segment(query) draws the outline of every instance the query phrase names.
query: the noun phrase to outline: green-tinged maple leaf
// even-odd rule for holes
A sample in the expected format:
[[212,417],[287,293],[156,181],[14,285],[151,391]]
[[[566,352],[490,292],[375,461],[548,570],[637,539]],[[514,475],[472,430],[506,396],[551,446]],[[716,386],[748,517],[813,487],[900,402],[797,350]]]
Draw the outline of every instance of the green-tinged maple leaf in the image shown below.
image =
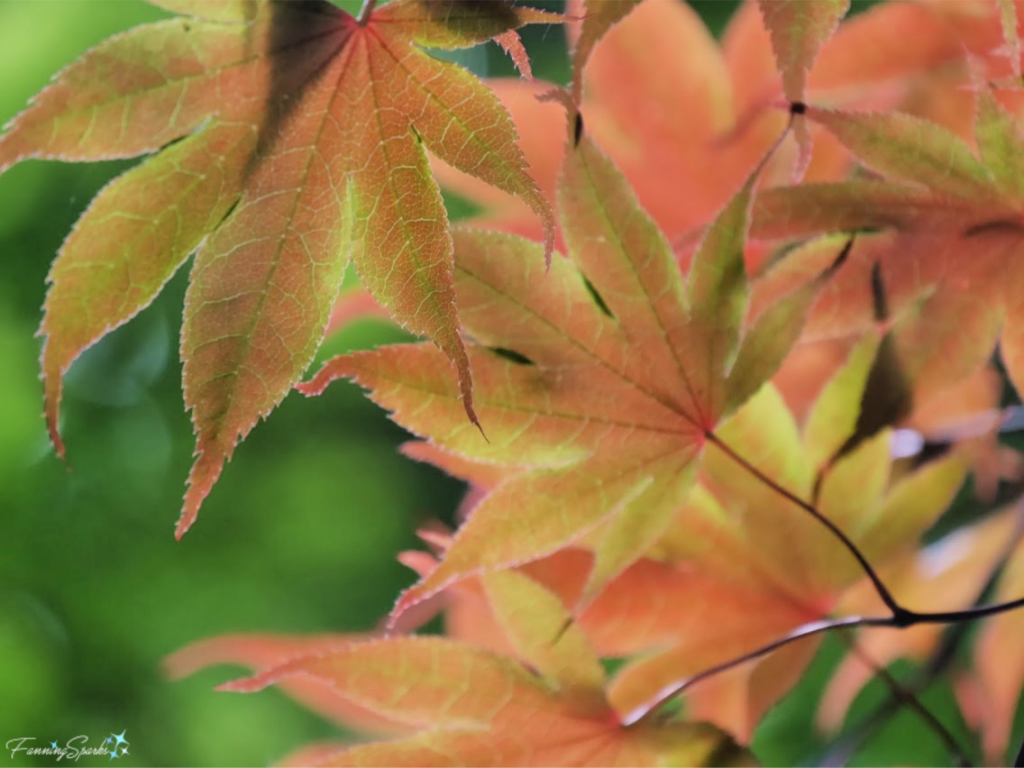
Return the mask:
[[[962,140],[939,126],[907,115],[851,113],[808,108],[808,117],[828,128],[865,164],[894,181],[855,181],[772,190],[759,197],[752,221],[752,239],[804,238],[825,232],[856,232],[847,260],[823,292],[806,326],[811,338],[826,338],[858,333],[879,322],[879,298],[884,302],[885,324],[893,326],[897,362],[917,401],[970,375],[985,364],[999,339],[1004,362],[1019,392],[1024,390],[1024,259],[1020,258],[1024,241],[1024,133],[1018,123],[989,92],[979,93],[976,132],[979,154],[975,155]],[[789,291],[830,255],[812,247],[792,252],[778,267],[779,290]]]
[[460,330],[452,278],[452,245],[442,199],[428,169],[425,149],[473,176],[521,198],[542,218],[552,243],[551,211],[526,171],[513,125],[493,93],[464,69],[428,56],[419,46],[444,49],[471,46],[529,23],[558,21],[561,17],[500,2],[400,0],[378,8],[362,23],[324,0],[298,2],[161,0],[158,5],[188,15],[141,27],[106,41],[63,71],[10,125],[0,140],[0,170],[29,157],[81,161],[157,153],[101,191],[65,242],[54,264],[42,327],[47,423],[59,454],[64,451],[57,427],[62,375],[81,351],[146,307],[191,252],[198,249],[186,298],[182,343],[185,398],[195,425],[198,447],[177,535],[187,530],[238,441],[275,408],[310,362],[324,331],[346,265],[351,257],[371,295],[407,328],[434,340],[456,368],[462,405],[474,420],[470,367]]
[[1021,77],[1021,57],[1022,53],[1021,42],[1018,31],[1018,14],[1015,0],[998,0],[1000,19],[1006,48],[1004,52],[1009,60],[1013,77],[1019,81]]
[[[691,486],[696,458],[717,424],[773,373],[795,336],[813,293],[795,292],[777,308],[745,323],[749,289],[743,263],[743,242],[753,176],[711,226],[685,281],[662,234],[635,201],[617,170],[586,137],[568,156],[559,191],[564,234],[572,260],[557,260],[546,275],[537,246],[512,236],[462,231],[456,237],[456,283],[476,378],[476,398],[488,442],[461,418],[457,389],[444,373],[447,363],[431,346],[397,346],[331,360],[302,391],[316,394],[337,377],[353,377],[400,423],[457,455],[510,468],[508,479],[486,495],[456,537],[442,564],[399,600],[398,612],[462,578],[540,558],[586,536],[594,542],[595,562],[583,600],[587,601],[656,541]],[[766,323],[777,338],[766,344]]]
[[[233,664],[245,666],[258,671],[277,667],[289,660],[328,648],[364,641],[370,636],[335,634],[325,634],[294,637],[279,635],[237,635],[221,636],[196,642],[179,650],[164,660],[164,671],[170,679],[177,679],[190,675],[205,667],[221,664]],[[282,683],[281,688],[306,707],[324,717],[345,727],[379,735],[391,735],[404,732],[402,726],[391,719],[383,717],[339,696],[332,687],[310,678],[295,677]]]
[[[645,730],[664,720],[646,716],[684,681],[830,615],[844,615],[843,596],[864,576],[858,564],[823,527],[761,480],[738,469],[714,443],[704,453],[700,483],[678,510],[650,553],[616,577],[569,621],[568,611],[584,595],[597,556],[580,548],[566,548],[512,571],[487,572],[461,580],[445,593],[447,630],[453,639],[519,658],[575,709]],[[820,510],[849,533],[869,559],[884,567],[912,550],[922,533],[948,504],[965,474],[962,460],[953,455],[893,482],[888,433],[849,453],[829,469],[818,491]],[[856,405],[878,343],[870,337],[856,351],[821,394],[802,436],[774,388],[766,386],[715,433],[722,442],[740,445],[753,465],[773,481],[809,499],[819,467],[813,456],[830,456],[856,429]],[[817,640],[809,639],[750,665],[703,682],[689,691],[688,716],[711,720],[745,742],[766,710],[792,685],[814,652]],[[432,751],[455,743],[461,759],[486,762],[474,742],[445,734],[443,740],[404,699],[379,715],[432,731],[397,744],[412,751],[409,760],[433,763]],[[493,484],[492,466],[469,464],[431,447],[409,451],[459,474]],[[416,684],[414,640],[395,649],[392,675],[405,675],[406,690]],[[602,673],[589,648],[602,657],[640,656],[614,676],[604,699]],[[336,696],[367,709],[368,705],[355,671],[336,679]],[[384,743],[353,754],[367,761],[393,761],[398,753]],[[427,554],[422,565],[405,559],[426,577],[437,566]],[[306,659],[281,667],[290,674],[311,671]],[[314,679],[325,679],[328,662],[311,669]],[[345,669],[362,670],[365,661],[346,660]],[[519,515],[529,518],[529,500],[524,496]],[[504,743],[500,733],[487,732],[491,743]],[[262,683],[279,675],[280,669],[256,678]],[[509,692],[504,701],[521,701],[517,692]],[[524,754],[499,760],[530,761]],[[478,674],[475,686],[492,685]],[[487,719],[492,729],[503,720]],[[451,677],[444,666],[436,674]]]
[[[646,714],[652,706],[706,672],[813,623],[834,616],[849,615],[841,600],[848,589],[862,581],[865,573],[854,557],[819,523],[759,477],[740,471],[717,444],[710,444],[703,458],[699,483],[666,532],[656,552],[681,571],[691,584],[691,598],[672,603],[661,609],[675,620],[675,640],[650,646],[659,652],[631,661],[617,675],[609,689],[610,700],[627,722]],[[954,454],[893,482],[889,435],[886,431],[836,461],[823,476],[818,475],[817,457],[828,456],[856,430],[855,418],[841,415],[842,404],[856,405],[860,392],[850,393],[850,380],[865,382],[875,344],[871,340],[853,353],[818,398],[803,435],[774,387],[766,386],[717,432],[724,444],[742,446],[744,458],[774,483],[808,502],[816,498],[818,510],[848,535],[871,564],[883,567],[914,548],[922,534],[951,502],[965,475],[964,461]],[[701,682],[689,691],[695,716],[715,722],[745,743],[765,712],[794,683],[817,643],[813,638],[786,652],[786,662],[767,658]],[[640,626],[657,626],[661,623],[632,616]]]
[[666,720],[623,727],[604,697],[604,670],[582,630],[572,622],[558,598],[525,575],[508,572],[485,576],[487,599],[518,656],[507,656],[447,638],[394,638],[324,647],[245,680],[224,686],[229,690],[252,691],[299,675],[333,687],[337,695],[365,710],[405,724],[412,735],[392,741],[356,745],[331,755],[319,755],[320,765],[750,765],[753,759],[712,726]]

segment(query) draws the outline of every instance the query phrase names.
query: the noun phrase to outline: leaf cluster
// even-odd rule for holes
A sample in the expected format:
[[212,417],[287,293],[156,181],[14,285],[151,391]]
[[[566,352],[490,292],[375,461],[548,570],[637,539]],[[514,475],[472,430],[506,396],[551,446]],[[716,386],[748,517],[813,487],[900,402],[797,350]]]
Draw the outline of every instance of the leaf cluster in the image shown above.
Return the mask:
[[[1000,442],[1024,390],[1024,140],[1017,2],[882,4],[849,19],[847,0],[751,0],[739,9],[719,46],[688,6],[666,0],[573,0],[563,16],[497,0],[369,0],[355,17],[322,0],[151,0],[175,15],[108,40],[62,71],[0,135],[0,171],[30,158],[82,161],[147,155],[98,194],[56,255],[41,326],[46,420],[58,455],[62,377],[80,353],[145,308],[191,256],[181,341],[184,397],[196,430],[196,457],[176,535],[185,534],[240,440],[293,389],[316,396],[338,379],[352,380],[416,438],[405,452],[469,483],[458,530],[423,530],[427,550],[401,554],[419,580],[401,595],[379,636],[306,639],[235,637],[197,643],[168,660],[174,675],[227,659],[257,670],[226,689],[250,692],[274,683],[330,718],[390,737],[361,745],[316,745],[290,758],[297,764],[750,764],[750,745],[767,712],[798,682],[828,632],[850,646],[819,706],[819,727],[835,732],[862,685],[877,675],[960,762],[1006,760],[1024,669],[1018,642],[1024,590],[1020,457]],[[425,340],[340,355],[300,382],[326,333],[370,313],[387,317]],[[564,24],[571,45],[572,81],[564,88],[534,82],[517,29],[528,24]],[[486,82],[430,53],[495,40],[514,58],[524,80]],[[978,744],[962,744],[916,695],[937,674],[950,674]],[[451,227],[440,192],[442,186],[481,204],[475,220]],[[950,533],[943,515],[972,477],[971,514]],[[918,680],[899,680],[884,668],[901,656],[924,661]],[[436,613],[445,616],[446,638],[412,634]],[[340,292],[351,261],[361,286]],[[974,639],[962,628],[990,616]],[[867,737],[888,709],[857,731]]]

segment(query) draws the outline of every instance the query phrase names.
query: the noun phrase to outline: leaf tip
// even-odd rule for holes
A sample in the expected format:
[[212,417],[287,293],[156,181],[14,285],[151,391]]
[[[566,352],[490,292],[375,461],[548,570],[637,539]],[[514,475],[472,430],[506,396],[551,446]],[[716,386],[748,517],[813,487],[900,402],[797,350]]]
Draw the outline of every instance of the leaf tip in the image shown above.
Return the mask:
[[[62,460],[66,460],[66,447],[60,433],[59,418],[63,387],[63,372],[58,362],[53,359],[49,338],[44,342],[41,365],[44,394],[44,417],[48,434],[57,457]],[[43,335],[45,331],[41,329],[37,335]],[[0,163],[0,173],[2,173],[2,163]]]
[[528,54],[517,31],[512,29],[494,38],[495,42],[500,46],[511,59],[523,78],[529,82],[535,82]]
[[268,675],[260,674],[252,677],[239,679],[221,684],[215,687],[215,691],[226,692],[250,693],[257,692],[265,688],[273,682]]
[[183,508],[175,529],[175,539],[179,541],[191,527],[197,518],[199,510],[222,471],[224,456],[221,452],[212,453],[200,447],[197,451],[198,456],[193,466],[187,481],[188,486],[184,497]]
[[354,376],[354,372],[346,363],[347,358],[343,356],[338,356],[326,362],[312,379],[295,384],[294,388],[302,394],[308,397],[319,396],[335,379],[346,378]]
[[388,635],[398,631],[399,620],[407,611],[430,597],[440,590],[434,589],[429,589],[427,585],[430,578],[436,571],[436,567],[418,583],[407,589],[399,596],[384,624],[384,630]]
[[56,455],[61,461],[66,461],[66,446],[59,431],[58,420],[58,408],[56,400],[52,404],[48,397],[45,409],[45,417],[48,434]]
[[186,500],[186,507],[182,512],[176,525],[175,532],[175,537],[176,541],[180,541],[190,528],[197,517],[198,509],[190,505]]

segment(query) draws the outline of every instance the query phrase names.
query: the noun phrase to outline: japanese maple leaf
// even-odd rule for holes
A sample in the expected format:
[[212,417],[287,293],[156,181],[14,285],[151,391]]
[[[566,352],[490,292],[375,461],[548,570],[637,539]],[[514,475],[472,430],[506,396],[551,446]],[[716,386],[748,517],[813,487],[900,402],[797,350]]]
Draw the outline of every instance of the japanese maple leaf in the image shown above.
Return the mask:
[[[979,155],[943,127],[908,115],[843,112],[809,108],[807,116],[827,127],[864,163],[892,181],[858,181],[775,190],[760,197],[751,236],[765,239],[807,237],[824,232],[882,230],[857,236],[847,259],[821,297],[808,324],[807,333],[817,338],[855,334],[877,322],[879,296],[884,300],[887,316],[900,323],[895,341],[903,377],[917,390],[935,392],[963,380],[986,364],[998,339],[1009,375],[1020,393],[1024,390],[1024,261],[1021,257],[1024,240],[1024,130],[991,93],[980,92],[975,133]],[[791,254],[772,273],[779,279],[778,290],[787,293],[829,259],[829,249],[806,248]]]
[[[723,444],[741,446],[743,457],[765,477],[737,470],[730,456],[716,444],[709,445],[701,463],[701,480],[652,553],[672,564],[692,585],[689,599],[665,603],[660,621],[632,619],[641,626],[662,628],[675,621],[673,638],[652,636],[647,655],[624,666],[609,689],[609,698],[627,723],[717,667],[831,616],[886,615],[875,601],[857,613],[844,603],[845,594],[864,580],[864,570],[831,532],[781,493],[778,486],[809,503],[849,537],[871,565],[883,568],[916,548],[919,538],[953,499],[966,473],[961,456],[951,455],[893,481],[889,434],[885,431],[827,468],[821,482],[816,479],[830,457],[856,428],[859,391],[865,385],[877,342],[869,338],[860,344],[822,392],[801,434],[775,388],[765,387],[718,432]],[[772,656],[700,682],[689,694],[694,716],[720,724],[745,743],[765,712],[795,681],[817,645],[813,637],[789,649],[779,659]],[[957,599],[941,592],[942,609],[960,608],[945,601]],[[896,594],[906,599],[900,583]]]
[[[707,504],[687,504],[647,555],[614,579],[575,617],[600,655],[619,658],[662,651],[679,645],[694,650],[696,666],[707,665],[690,679],[749,650],[754,643],[769,644],[804,623],[821,619],[814,601],[824,569],[782,589],[759,571],[746,572],[734,564],[760,558],[760,543],[767,539],[761,526],[780,521],[783,535],[769,571],[784,573],[793,556],[822,549],[839,564],[850,558],[792,516],[795,510],[779,508],[778,499],[764,499],[756,485],[726,493],[726,509],[738,526],[752,526],[752,536],[739,542]],[[957,458],[933,467],[902,487],[891,479],[892,491],[876,518],[874,493],[846,497],[848,484],[827,485],[822,512],[830,513],[839,499],[856,542],[876,546],[885,526],[892,539],[884,550],[874,549],[878,566],[903,603],[940,610],[971,605],[1007,538],[1008,516],[940,541],[920,552],[912,549],[922,526],[943,507],[968,463],[990,475],[998,469],[984,433],[956,446]],[[702,716],[728,729],[741,741],[746,740],[766,709],[793,683],[818,643],[812,639],[717,681],[710,678],[690,690]],[[877,673],[875,667],[906,655],[920,657],[933,650],[944,628],[938,624],[923,624],[900,631],[869,630],[858,637],[859,654],[850,654],[836,674],[822,703],[821,724],[833,729],[860,688]],[[804,458],[821,463],[856,423],[855,405],[869,373],[872,343],[865,343],[812,409],[804,439]],[[467,579],[443,593],[433,609],[444,611],[446,632],[451,636],[506,652],[510,652],[477,579]],[[573,547],[519,568],[559,596],[567,607],[578,604],[594,559],[588,550]],[[916,426],[944,441],[950,438],[941,431],[953,415],[976,412],[999,402],[992,376],[977,376],[914,416]],[[469,502],[502,480],[495,467],[465,462],[424,442],[404,446],[405,454],[429,462],[472,484]],[[736,417],[740,430],[720,429],[720,435],[746,447],[757,428],[783,435],[788,446],[795,427],[775,401],[774,409],[750,404]],[[834,615],[882,615],[886,610],[868,581],[847,590],[833,583],[824,599]],[[869,453],[838,471],[862,483],[877,480],[885,466],[884,435]],[[735,488],[736,471],[707,455],[705,486],[714,487],[714,474],[729,489]],[[424,552],[407,552],[400,559],[425,577],[437,563]],[[692,541],[714,553],[724,540],[733,544],[724,547],[719,561],[694,556]],[[1002,701],[1016,702],[1016,691],[1001,679],[993,686]],[[426,540],[442,554],[451,539],[424,533]],[[780,480],[787,459],[762,464]],[[854,513],[859,501],[868,527]],[[794,487],[807,488],[806,479],[794,482]],[[919,501],[924,505],[910,514],[907,510]],[[980,665],[986,673],[995,665]]]
[[[641,657],[626,665],[611,681],[607,698],[618,722],[658,723],[651,715],[676,688],[749,652],[832,615],[841,616],[858,607],[869,615],[878,610],[872,601],[845,599],[864,577],[858,565],[829,532],[760,479],[739,471],[715,444],[704,455],[700,484],[676,512],[654,547],[615,578],[568,622],[568,612],[586,592],[596,554],[574,546],[522,565],[514,572],[484,573],[462,579],[443,594],[447,634],[455,640],[516,657],[543,671],[528,647],[508,634],[509,621],[553,614],[539,651],[550,652],[559,628],[581,633],[601,657]],[[819,490],[819,509],[849,533],[870,560],[883,568],[913,550],[921,533],[947,505],[965,475],[959,455],[946,458],[892,483],[888,434],[883,434],[832,466]],[[823,393],[802,435],[773,387],[765,387],[717,432],[721,440],[743,446],[754,467],[774,481],[810,498],[816,472],[856,426],[858,391],[865,384],[877,342],[871,338],[862,343]],[[795,681],[817,645],[813,637],[744,668],[705,680],[690,690],[690,713],[729,729],[740,741],[747,741],[762,715]],[[524,597],[514,610],[494,603],[495,578],[527,577],[558,599],[557,610],[548,608],[548,598]],[[500,479],[489,465],[469,464],[426,443],[410,452],[487,486]],[[941,591],[942,605],[935,605],[935,590],[925,594],[927,608],[945,608],[977,580],[960,578],[959,588]],[[403,560],[427,577],[437,565],[425,552]],[[902,579],[893,581],[900,596],[919,608],[921,588],[908,595]],[[201,645],[187,654],[208,661],[211,654]],[[347,681],[335,693],[344,699],[350,689]],[[527,504],[518,513],[528,519]]]
[[[737,583],[736,578],[723,578],[720,569],[703,569],[691,560],[651,559],[669,556],[669,542],[677,537],[714,535],[705,543],[711,547],[723,538],[705,519],[702,525],[684,524],[682,516],[667,531],[665,540],[615,578],[589,603],[573,617],[600,656],[624,659],[648,656],[677,648],[688,648],[693,654],[691,674],[698,675],[766,643],[782,638],[796,627],[804,625],[812,610],[802,612],[781,600],[768,583]],[[694,702],[702,706],[696,719],[708,719],[732,731],[736,738],[748,742],[751,730],[766,710],[796,680],[817,643],[812,637],[808,643],[770,657],[758,666],[757,682],[737,681],[734,673],[726,680],[734,694],[726,704],[709,704],[707,692],[722,690],[713,678],[692,689],[688,713],[692,716]],[[515,653],[487,599],[486,575],[457,583],[441,594],[447,635],[506,653]],[[566,607],[576,605],[585,590],[594,555],[574,546],[516,569],[555,593]],[[642,706],[627,698],[610,700],[618,718],[630,722],[657,719],[663,692],[662,681],[650,680]],[[740,547],[732,547],[727,556],[742,554]],[[617,690],[617,676],[612,679],[609,692]],[[685,515],[693,514],[693,508],[684,505]]]
[[[163,666],[168,678],[177,679],[190,675],[203,668],[219,664],[234,664],[248,667],[256,671],[275,668],[289,660],[316,652],[324,648],[372,639],[370,635],[340,634],[289,637],[281,635],[227,635],[199,641],[179,650],[165,659]],[[280,688],[307,708],[332,721],[352,729],[381,736],[401,733],[405,730],[394,722],[339,696],[333,687],[312,679],[296,677],[283,682]]]
[[469,47],[528,23],[556,21],[561,17],[497,2],[397,0],[357,19],[323,0],[301,2],[160,0],[156,4],[184,15],[112,37],[70,66],[0,136],[0,170],[28,157],[81,161],[157,153],[101,191],[65,242],[53,266],[41,332],[46,338],[42,361],[48,425],[58,454],[64,451],[57,427],[62,375],[80,352],[147,306],[186,258],[197,250],[186,299],[182,341],[185,399],[197,431],[196,455],[177,535],[187,530],[238,441],[275,408],[310,362],[320,341],[350,257],[371,294],[407,329],[431,338],[454,365],[465,410],[474,420],[469,361],[462,341],[452,279],[452,244],[440,193],[429,172],[425,149],[480,180],[520,197],[543,219],[550,247],[551,211],[528,174],[509,116],[487,87],[456,65],[436,60],[420,49]]
[[301,675],[333,687],[337,695],[366,710],[403,724],[412,734],[392,741],[354,745],[332,755],[318,754],[321,765],[658,765],[751,764],[751,758],[711,726],[668,719],[624,727],[606,700],[604,669],[581,629],[568,621],[568,614],[556,596],[522,574],[507,572],[487,575],[484,582],[489,601],[517,655],[509,656],[446,638],[400,637],[363,642],[325,644],[316,652],[301,656],[251,678],[222,687],[229,690],[251,691]]
[[480,502],[436,570],[399,600],[398,612],[469,574],[504,568],[551,553],[587,535],[599,538],[586,600],[645,551],[657,539],[691,487],[697,457],[719,421],[738,407],[771,375],[795,339],[814,292],[813,283],[747,322],[748,288],[741,249],[754,176],[718,216],[684,280],[663,235],[635,201],[621,175],[586,137],[568,156],[559,191],[563,228],[572,261],[558,259],[546,274],[538,246],[511,236],[460,230],[456,238],[456,285],[468,334],[485,439],[461,418],[458,391],[443,375],[448,364],[430,345],[405,345],[336,358],[301,390],[319,393],[336,377],[353,377],[403,425],[452,453],[516,470]]
[[[719,46],[694,10],[685,3],[656,1],[640,3],[593,47],[583,74],[582,112],[585,132],[596,139],[627,177],[646,210],[672,239],[708,222],[726,202],[782,131],[788,117],[773,106],[784,96],[770,37],[756,2],[745,2],[731,19]],[[967,82],[962,65],[965,50],[981,57],[1002,40],[995,3],[881,3],[843,22],[822,48],[806,79],[806,101],[880,110],[899,104],[960,127],[971,95],[948,86],[939,98],[921,98],[922,91],[937,77],[953,85]],[[563,149],[564,116],[555,104],[536,101],[551,86],[501,79],[489,81],[513,116],[531,169],[542,189],[554,195]],[[540,235],[535,219],[523,203],[440,164],[435,167],[442,185],[479,204],[483,210],[473,221],[479,225],[534,237]],[[805,178],[818,182],[844,178],[850,167],[849,158],[830,134],[812,126],[816,145]],[[796,147],[787,141],[766,168],[761,183],[780,185],[789,179]],[[586,6],[576,1],[566,9],[570,17],[599,12],[590,22],[597,27],[628,7],[628,3],[598,1]],[[568,24],[569,35],[579,40],[579,24]],[[797,6],[827,5],[797,1]]]

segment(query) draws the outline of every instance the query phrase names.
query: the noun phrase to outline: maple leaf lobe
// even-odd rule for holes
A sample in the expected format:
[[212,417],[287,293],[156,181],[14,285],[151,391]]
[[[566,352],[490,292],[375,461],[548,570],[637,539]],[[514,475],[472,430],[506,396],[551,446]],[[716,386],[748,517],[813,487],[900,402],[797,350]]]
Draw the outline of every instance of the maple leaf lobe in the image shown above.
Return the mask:
[[465,412],[475,422],[470,371],[455,301],[451,236],[440,193],[427,165],[426,150],[458,168],[523,199],[542,218],[550,251],[554,231],[552,210],[528,174],[513,124],[493,93],[463,68],[433,58],[420,47],[469,47],[528,23],[560,22],[560,16],[500,2],[398,0],[376,9],[364,25],[324,0],[290,2],[157,0],[157,6],[186,15],[137,28],[98,45],[60,74],[0,136],[0,169],[30,157],[82,161],[156,153],[103,190],[77,224],[55,261],[43,325],[47,424],[59,453],[64,449],[57,428],[62,376],[81,352],[146,307],[190,254],[198,249],[188,289],[181,343],[185,397],[197,433],[197,457],[177,534],[187,529],[239,440],[274,409],[308,365],[323,335],[345,267],[351,257],[374,298],[404,326],[437,342],[457,369]]

